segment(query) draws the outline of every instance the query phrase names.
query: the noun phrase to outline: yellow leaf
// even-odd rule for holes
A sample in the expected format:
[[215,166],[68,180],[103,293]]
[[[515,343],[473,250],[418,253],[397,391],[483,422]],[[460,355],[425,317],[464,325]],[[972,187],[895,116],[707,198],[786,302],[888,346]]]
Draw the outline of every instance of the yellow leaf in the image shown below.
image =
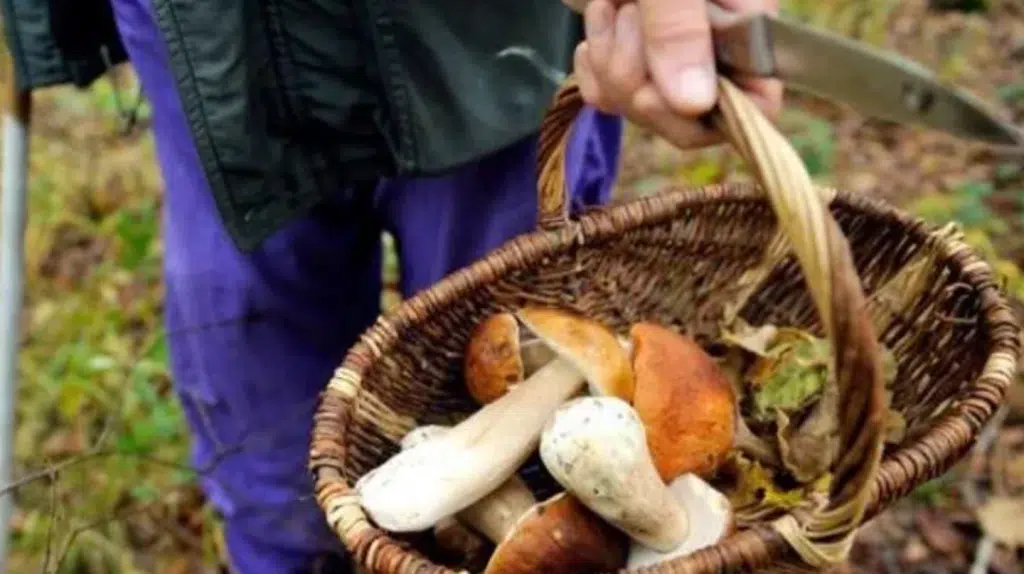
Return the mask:
[[738,458],[733,461],[737,464],[738,475],[736,483],[732,488],[725,489],[728,497],[735,507],[743,507],[753,505],[762,505],[784,509],[790,509],[799,505],[805,498],[802,489],[784,490],[775,483],[773,471],[763,466],[757,461],[750,461]]
[[977,510],[979,521],[986,534],[997,541],[1009,547],[1017,547],[1024,546],[1024,521],[1020,520],[1024,512],[1024,498],[1001,497],[997,496],[991,498]]

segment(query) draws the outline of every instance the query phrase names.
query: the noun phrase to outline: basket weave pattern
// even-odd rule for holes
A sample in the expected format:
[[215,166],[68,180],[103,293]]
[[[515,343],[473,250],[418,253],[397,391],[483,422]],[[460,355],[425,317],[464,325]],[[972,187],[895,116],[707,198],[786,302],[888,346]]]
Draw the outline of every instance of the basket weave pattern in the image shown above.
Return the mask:
[[[860,497],[836,534],[837,539],[895,499],[948,469],[967,450],[980,427],[990,418],[1015,372],[1020,330],[989,269],[966,245],[953,227],[935,229],[879,201],[830,189],[819,189],[824,223],[809,242],[821,257],[824,280],[813,290],[814,267],[793,255],[794,226],[807,222],[782,219],[791,229],[779,228],[779,204],[768,201],[763,187],[751,183],[677,189],[594,211],[569,222],[562,199],[541,193],[539,230],[513,239],[479,262],[457,272],[383,316],[353,347],[324,393],[315,418],[310,457],[319,502],[332,526],[364,569],[385,574],[451,573],[418,553],[413,538],[393,536],[374,527],[362,512],[351,487],[359,477],[397,453],[402,435],[421,424],[453,424],[478,408],[461,387],[462,354],[473,326],[491,314],[530,304],[555,305],[597,318],[620,333],[637,321],[657,321],[706,342],[718,334],[722,324],[737,316],[752,324],[770,323],[800,327],[834,339],[838,370],[848,376],[842,419],[844,446],[862,446],[857,460],[839,460],[836,473],[845,475],[832,495],[836,504]],[[748,525],[719,544],[678,560],[648,568],[652,572],[710,572],[741,568],[807,568],[808,560],[776,527],[763,523]],[[892,350],[898,366],[891,401],[906,420],[908,432],[902,443],[871,460],[874,444],[881,448],[878,395],[876,340]],[[521,475],[543,497],[559,488],[534,457]],[[564,145],[564,130],[542,141],[541,158],[554,158],[540,179],[561,171],[550,148]],[[548,122],[571,120],[573,108],[554,106]],[[749,160],[765,142],[746,150],[734,136],[733,143]],[[856,282],[842,281],[844,260]]]

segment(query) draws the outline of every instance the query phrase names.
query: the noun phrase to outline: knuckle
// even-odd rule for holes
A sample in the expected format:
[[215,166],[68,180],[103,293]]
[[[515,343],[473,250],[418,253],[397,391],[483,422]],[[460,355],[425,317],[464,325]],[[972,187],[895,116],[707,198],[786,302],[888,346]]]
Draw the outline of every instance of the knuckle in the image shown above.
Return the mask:
[[613,61],[609,66],[607,73],[607,81],[610,86],[613,86],[615,92],[631,96],[640,88],[644,80],[644,74],[643,69],[632,62]]
[[[678,47],[689,47],[700,44],[705,44],[710,47],[711,32],[706,18],[691,17],[693,18],[674,18],[670,20],[663,20],[648,26],[644,35],[647,46],[656,50],[663,49],[672,49]],[[687,48],[680,48],[684,50],[677,55],[681,57],[691,53]]]

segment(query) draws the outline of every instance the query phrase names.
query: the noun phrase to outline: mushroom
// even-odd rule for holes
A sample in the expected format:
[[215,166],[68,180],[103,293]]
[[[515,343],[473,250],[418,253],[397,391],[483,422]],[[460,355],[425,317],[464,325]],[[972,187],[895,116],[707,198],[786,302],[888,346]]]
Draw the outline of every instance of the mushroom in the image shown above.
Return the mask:
[[[630,541],[625,535],[603,521],[573,497],[561,492],[539,503],[519,477],[514,475],[497,489],[467,507],[455,517],[498,545],[486,564],[483,574],[511,574],[523,572],[603,572],[620,568],[626,563]],[[439,425],[428,425],[412,430],[401,442],[401,448],[411,448],[444,435],[450,429]],[[446,546],[458,547],[467,546],[464,536],[450,521],[440,521],[435,529],[439,537],[445,538]]]
[[778,454],[770,444],[753,434],[739,413],[735,388],[723,369],[695,340],[658,324],[647,322],[633,324],[630,330],[635,387],[633,405],[645,426],[652,457],[662,479],[668,483],[680,475],[692,472],[706,478],[720,465],[734,446],[765,463],[774,464],[779,462]]
[[686,554],[717,541],[731,529],[733,521],[728,500],[695,474],[690,473],[679,476],[668,485],[660,478],[648,448],[644,426],[636,410],[624,401],[613,397],[583,397],[571,400],[558,409],[543,432],[540,447],[541,458],[555,479],[585,505],[635,541],[630,550],[629,559],[638,564],[650,564]]
[[[523,572],[602,572],[617,569],[624,565],[628,554],[628,539],[619,531],[606,523],[572,497],[563,492],[537,504],[532,493],[520,478],[514,475],[496,490],[457,514],[456,518],[482,534],[497,545],[484,570],[484,574],[513,574]],[[401,444],[402,448],[411,448],[444,435],[450,429],[441,425],[427,425],[416,428],[405,436]],[[450,522],[441,521],[436,529],[440,537],[446,537],[447,546],[460,547],[467,546],[466,541],[455,537],[459,532]]]
[[[455,518],[494,542],[500,541],[511,528],[537,501],[525,483],[514,473],[496,489],[465,508],[456,514]],[[403,450],[412,448],[427,441],[439,438],[449,432],[451,428],[441,425],[426,425],[409,432],[403,439],[400,445]]]
[[[463,370],[467,391],[478,404],[485,405],[499,397],[558,355],[555,348],[566,332],[570,334],[581,317],[559,309],[544,307],[525,307],[516,313],[502,312],[493,314],[483,320],[473,329],[465,352]],[[608,330],[605,343],[610,344],[613,337],[625,352],[608,355],[601,347],[593,346],[591,354],[581,354],[574,364],[586,374],[592,363],[620,362],[620,372],[626,373],[630,343]],[[606,382],[589,376],[591,394],[609,394],[631,401],[634,386],[631,375]],[[521,328],[520,323],[528,328]]]
[[675,499],[681,502],[690,521],[694,526],[688,536],[679,544],[667,552],[660,552],[650,548],[641,543],[632,544],[629,551],[626,567],[630,570],[665,562],[672,559],[688,555],[701,549],[716,544],[734,530],[735,524],[731,505],[727,497],[695,474],[684,474],[672,481],[668,487]]
[[632,388],[632,374],[627,355],[610,329],[598,322],[565,311],[551,310],[520,311],[529,321],[524,321],[557,355],[527,378],[450,429],[445,435],[400,452],[359,479],[355,486],[363,508],[377,526],[393,532],[408,532],[428,529],[441,519],[458,513],[493,491],[510,478],[536,448],[544,425],[558,407],[583,389],[587,382],[593,390]]
[[735,423],[735,395],[731,383],[715,362],[696,342],[665,327],[653,323],[641,322],[633,325],[630,330],[633,357],[632,364],[636,381],[633,405],[646,430],[647,441],[653,461],[663,481],[668,482],[685,473],[695,473],[706,477],[719,466],[733,446]]
[[480,322],[472,331],[465,351],[463,368],[467,391],[478,404],[485,405],[505,394],[509,388],[523,380],[556,356],[553,350],[528,330],[521,329],[518,321],[513,313],[501,312],[491,315]]
[[585,574],[589,572],[605,572],[619,570],[626,562],[629,545],[628,537],[585,507],[577,498],[565,492],[561,492],[529,509],[498,544],[485,569],[483,574],[520,574],[538,572],[553,574]]
[[[558,355],[567,359],[584,374],[589,384],[590,395],[613,396],[628,401],[632,400],[634,392],[634,376],[629,357],[629,344],[604,325],[558,309],[546,307],[529,307],[518,310],[517,316],[520,321]],[[564,344],[587,339],[591,344],[565,349]]]
[[670,551],[686,539],[690,526],[686,511],[662,480],[651,458],[642,421],[630,405],[617,397],[589,396],[570,400],[557,409],[543,430],[539,447],[541,460],[557,482],[589,508],[632,538],[656,550]]

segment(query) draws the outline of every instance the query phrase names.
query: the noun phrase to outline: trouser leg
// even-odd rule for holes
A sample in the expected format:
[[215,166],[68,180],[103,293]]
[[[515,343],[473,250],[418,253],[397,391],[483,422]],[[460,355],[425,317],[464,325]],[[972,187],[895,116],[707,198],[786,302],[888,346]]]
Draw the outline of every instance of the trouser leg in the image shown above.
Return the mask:
[[166,324],[174,385],[190,427],[194,461],[204,490],[224,519],[230,560],[242,574],[286,574],[311,572],[315,557],[341,548],[312,498],[306,463],[310,429],[317,396],[348,348],[377,315],[380,288],[379,227],[374,221],[369,199],[364,206],[328,204],[274,236],[255,253],[241,254],[231,243],[219,220],[196,154],[150,6],[145,0],[114,1],[120,31],[153,110],[155,143],[165,188],[163,230],[165,254]]
[[[384,220],[395,236],[401,264],[401,285],[404,295],[414,293],[435,282],[453,270],[471,263],[514,236],[535,229],[537,215],[536,138],[528,138],[460,170],[440,177],[412,179],[401,178],[385,182],[379,191]],[[571,209],[576,210],[605,203],[609,199],[617,172],[623,125],[619,117],[605,115],[586,106],[575,122],[567,150],[566,167]]]

